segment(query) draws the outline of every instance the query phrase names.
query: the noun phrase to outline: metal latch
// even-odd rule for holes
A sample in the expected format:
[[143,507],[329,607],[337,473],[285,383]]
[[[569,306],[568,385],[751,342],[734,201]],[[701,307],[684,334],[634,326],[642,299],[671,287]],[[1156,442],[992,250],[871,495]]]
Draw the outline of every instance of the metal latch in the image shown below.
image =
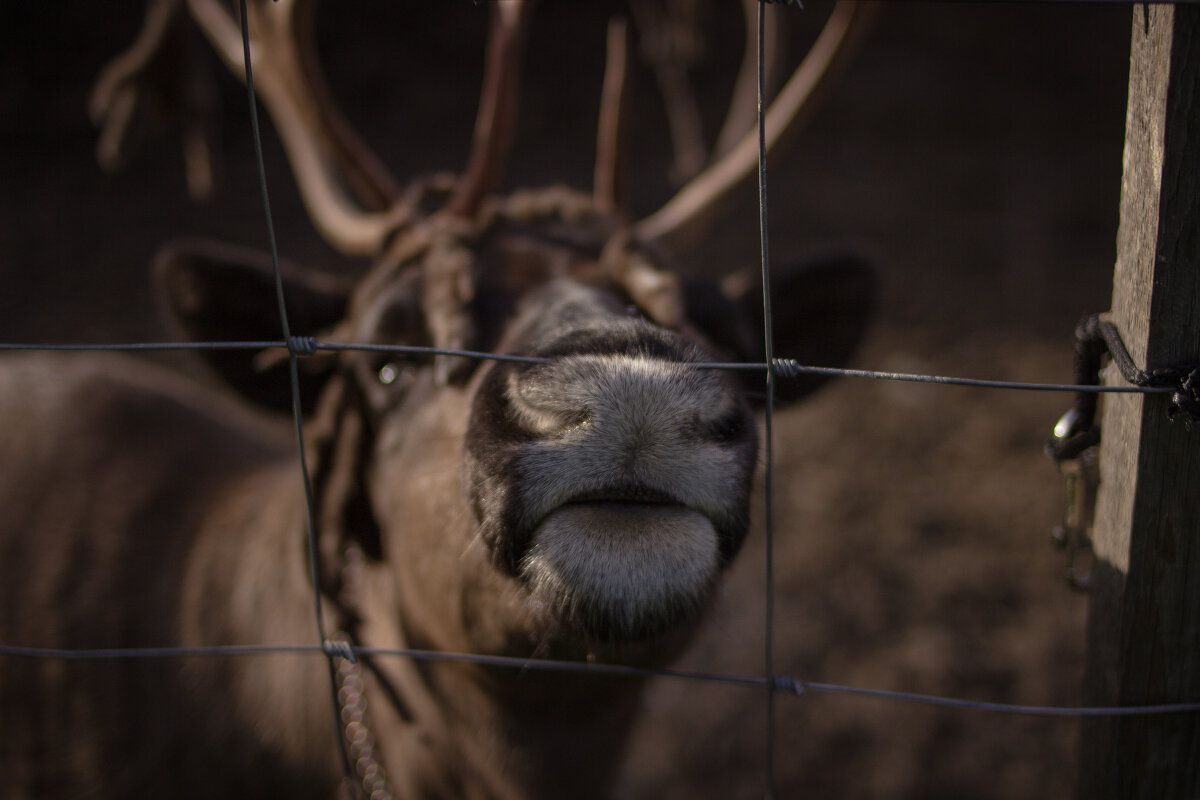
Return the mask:
[[[1096,497],[1100,479],[1097,447],[1093,444],[1065,458],[1055,458],[1056,463],[1066,482],[1066,505],[1062,523],[1052,530],[1052,542],[1065,551],[1067,556],[1066,579],[1073,588],[1084,592],[1091,588],[1094,560],[1091,534],[1094,521]],[[1063,415],[1055,426],[1051,444],[1061,444],[1080,435],[1079,427],[1080,419],[1076,411],[1072,410]]]

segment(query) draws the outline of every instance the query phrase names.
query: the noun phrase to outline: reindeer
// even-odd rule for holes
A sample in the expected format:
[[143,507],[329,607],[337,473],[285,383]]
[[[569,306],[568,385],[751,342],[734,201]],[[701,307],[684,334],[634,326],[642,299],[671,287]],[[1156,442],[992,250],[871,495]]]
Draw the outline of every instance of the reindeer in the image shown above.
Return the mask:
[[[659,666],[681,651],[747,533],[758,437],[750,402],[762,379],[692,365],[726,359],[761,360],[759,284],[742,276],[716,285],[670,271],[666,253],[748,170],[737,149],[702,173],[658,213],[630,224],[616,201],[622,36],[614,34],[595,197],[560,188],[492,196],[511,129],[526,8],[520,1],[495,4],[474,147],[462,177],[398,187],[334,109],[311,54],[312,2],[252,3],[248,19],[256,78],[316,227],[343,253],[370,256],[371,267],[354,283],[283,263],[291,325],[327,341],[467,348],[535,360],[479,362],[449,355],[408,357],[350,349],[301,359],[319,570],[308,560],[304,494],[286,424],[273,408],[288,403],[278,355],[212,352],[207,361],[249,402],[163,368],[120,356],[21,355],[0,362],[0,510],[0,642],[43,648],[171,647],[312,642],[314,585],[330,629],[359,646]],[[634,679],[380,657],[336,661],[340,723],[327,705],[329,677],[319,657],[275,656],[71,661],[4,658],[0,670],[0,760],[11,797],[330,797],[343,779],[337,737],[344,736],[363,797],[584,797],[608,795],[643,683]],[[154,274],[177,333],[198,340],[277,338],[272,275],[262,256],[207,242],[180,242],[159,254]],[[848,257],[805,265],[780,276],[778,349],[812,362],[839,363],[847,359],[870,312],[872,280],[864,263]],[[187,11],[231,66],[242,69],[238,24],[215,0],[190,0]],[[839,9],[798,75],[811,84],[854,16],[850,6]],[[774,139],[803,104],[786,86],[770,116]],[[118,63],[119,83],[154,61],[143,46],[138,64]],[[780,400],[797,400],[816,383],[781,389]]]

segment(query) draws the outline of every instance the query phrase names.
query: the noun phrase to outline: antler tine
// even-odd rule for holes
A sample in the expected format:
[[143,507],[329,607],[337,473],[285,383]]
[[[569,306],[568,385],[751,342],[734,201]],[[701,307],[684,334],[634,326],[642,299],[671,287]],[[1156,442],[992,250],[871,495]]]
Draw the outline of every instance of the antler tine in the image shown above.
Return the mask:
[[622,184],[628,145],[626,112],[629,98],[629,61],[627,23],[623,17],[610,20],[607,38],[607,54],[597,138],[597,152],[593,184],[593,199],[598,210],[613,214],[623,214],[625,210]]
[[[639,240],[678,249],[688,242],[729,197],[753,175],[758,157],[756,130],[745,134],[733,149],[690,181],[661,208],[635,225],[634,234]],[[861,27],[869,15],[863,3],[843,0],[835,8],[809,52],[765,113],[765,136],[768,149],[773,148],[785,134],[797,127],[807,106],[840,55],[845,53],[845,44],[853,30]]]
[[688,77],[688,71],[700,57],[702,50],[696,20],[698,10],[694,2],[659,3],[652,0],[634,0],[629,4],[641,34],[641,52],[644,60],[653,71],[664,105],[674,156],[669,175],[676,185],[684,184],[703,169],[708,159],[698,100]]
[[[732,150],[740,140],[754,125],[757,112],[757,13],[761,0],[743,0],[746,40],[742,62],[735,80],[734,89],[728,111],[713,149],[713,157],[718,159]],[[778,85],[785,54],[790,9],[785,5],[772,4],[765,7],[766,23],[764,34],[765,71],[763,93],[768,97],[773,95]]]
[[[311,16],[316,0],[280,0],[274,3],[256,2],[248,11],[255,84],[275,123],[311,220],[330,244],[346,255],[373,255],[381,249],[390,235],[407,221],[407,210],[394,202],[399,190],[378,161],[353,134],[333,105],[319,78],[311,45]],[[239,25],[217,0],[187,0],[190,13],[228,67],[239,77],[245,77]],[[367,208],[346,194],[343,179],[360,194]]]
[[200,68],[190,41],[184,34],[183,0],[155,0],[147,3],[142,27],[132,45],[105,65],[98,76],[89,101],[89,111],[94,123],[101,128],[95,154],[101,167],[110,173],[121,169],[136,144],[145,117],[165,110],[177,116],[181,127],[185,174],[189,195],[196,201],[208,197],[214,185],[210,132],[208,124],[214,92],[207,70]]
[[395,204],[402,196],[402,189],[378,157],[355,132],[335,102],[326,82],[317,57],[314,30],[315,12],[318,0],[293,0],[293,30],[304,77],[319,110],[316,116],[318,121],[323,124],[327,142],[345,173],[348,182],[363,203],[373,210],[382,210]]
[[474,133],[472,149],[466,168],[442,212],[453,216],[468,218],[474,216],[485,198],[499,182],[515,122],[518,98],[520,63],[529,4],[521,0],[493,3],[491,30],[487,47],[484,79]]

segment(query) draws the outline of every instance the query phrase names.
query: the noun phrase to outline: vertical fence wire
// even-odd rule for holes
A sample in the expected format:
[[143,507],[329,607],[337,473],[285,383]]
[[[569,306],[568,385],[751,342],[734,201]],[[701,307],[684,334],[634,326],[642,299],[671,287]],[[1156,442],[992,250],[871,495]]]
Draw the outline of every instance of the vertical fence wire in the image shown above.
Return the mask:
[[775,797],[775,757],[776,711],[774,655],[774,592],[773,426],[775,378],[774,373],[774,351],[770,280],[769,245],[768,233],[764,79],[765,63],[764,49],[765,3],[759,0],[757,10],[757,69],[758,207],[764,324],[764,338],[766,369],[766,399],[764,412],[765,506],[765,618],[764,669],[768,682],[766,692],[766,741],[765,768],[766,798]]
[[[282,281],[277,244],[271,211],[257,110],[257,100],[254,86],[248,21],[247,0],[239,0],[239,5],[246,84],[249,102],[250,122],[257,170],[275,286],[275,292],[282,333],[288,345],[288,359],[292,410],[298,447],[298,456],[305,499],[306,537],[310,576],[313,588],[315,621],[319,641],[324,649],[327,638],[321,598],[319,553],[311,478],[309,473],[304,436],[298,372],[298,358],[290,327]],[[345,740],[341,733],[341,708],[337,675],[332,654],[326,651],[325,659],[330,686],[335,735],[344,776],[348,783],[352,778],[350,759]]]

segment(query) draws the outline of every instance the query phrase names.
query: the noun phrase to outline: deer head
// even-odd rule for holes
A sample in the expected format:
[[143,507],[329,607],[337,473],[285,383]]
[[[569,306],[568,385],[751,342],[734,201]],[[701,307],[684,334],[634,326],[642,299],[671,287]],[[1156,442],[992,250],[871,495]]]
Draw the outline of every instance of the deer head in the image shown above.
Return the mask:
[[[494,196],[514,123],[520,56],[530,4],[515,0],[491,5],[492,25],[472,153],[461,177],[425,179],[400,188],[337,113],[312,54],[312,0],[250,3],[248,18],[256,84],[279,132],[311,220],[334,247],[371,263],[358,281],[345,281],[283,264],[293,328],[329,342],[425,346],[532,358],[536,363],[480,362],[450,355],[405,357],[352,350],[306,360],[304,391],[314,416],[310,429],[327,592],[337,595],[348,545],[393,568],[407,587],[425,585],[413,564],[436,565],[455,596],[438,614],[403,612],[410,638],[436,646],[527,653],[531,641],[575,657],[605,644],[656,641],[690,622],[746,536],[758,440],[749,398],[762,380],[690,365],[723,360],[761,360],[759,281],[740,274],[714,285],[677,270],[668,253],[699,232],[719,206],[752,172],[757,154],[752,130],[686,184],[660,211],[629,222],[619,195],[626,62],[623,24],[612,26],[595,189],[591,196],[559,187]],[[164,250],[156,267],[166,306],[181,336],[199,340],[274,337],[273,282],[266,259],[219,244],[182,241]],[[810,362],[839,363],[850,355],[870,311],[873,280],[862,261],[849,257],[799,265],[777,279],[779,301],[790,305],[776,334],[778,351]],[[816,45],[766,114],[767,138],[773,144],[794,124],[856,16],[854,4],[839,6]],[[245,395],[270,406],[287,400],[275,356],[211,353],[208,360]],[[221,56],[241,75],[242,53],[239,25],[216,0],[188,0],[187,9]],[[816,383],[783,389],[781,399],[796,400]],[[442,470],[431,485],[420,476]]]

